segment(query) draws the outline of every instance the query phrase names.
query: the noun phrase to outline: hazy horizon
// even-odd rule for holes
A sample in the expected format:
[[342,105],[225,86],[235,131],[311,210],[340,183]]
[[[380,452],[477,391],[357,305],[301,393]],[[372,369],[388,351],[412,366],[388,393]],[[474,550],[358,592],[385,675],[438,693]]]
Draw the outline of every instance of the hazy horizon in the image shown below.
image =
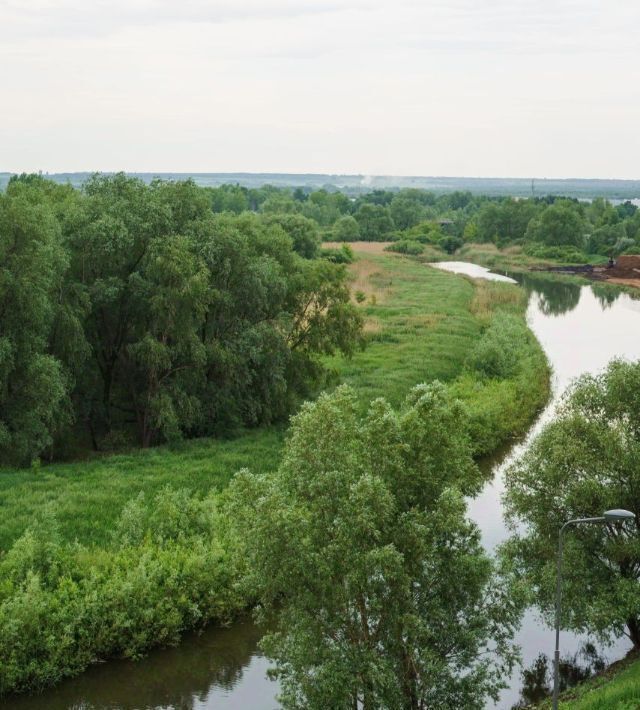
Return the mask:
[[633,80],[640,53],[637,37],[640,6],[631,1],[435,0],[341,0],[127,0],[0,0],[0,83],[5,109],[0,130],[0,171],[82,172],[86,171],[291,173],[306,174],[562,179],[640,179],[640,92]]

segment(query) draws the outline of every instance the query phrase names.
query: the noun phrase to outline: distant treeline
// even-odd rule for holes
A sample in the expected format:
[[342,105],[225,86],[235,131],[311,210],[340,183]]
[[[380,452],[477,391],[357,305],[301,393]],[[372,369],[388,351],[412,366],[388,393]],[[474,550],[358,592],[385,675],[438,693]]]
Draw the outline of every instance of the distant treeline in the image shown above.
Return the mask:
[[121,175],[92,177],[79,191],[30,174],[12,178],[0,200],[0,460],[26,464],[39,455],[65,454],[79,445],[104,450],[136,441],[145,446],[186,436],[209,435],[281,420],[323,380],[319,355],[336,352],[351,353],[361,342],[361,319],[350,301],[345,268],[333,261],[349,258],[346,250],[322,259],[316,223],[294,212],[252,214],[247,208],[259,209],[270,195],[252,197],[241,191],[210,191],[189,182],[145,182]]
[[[293,189],[300,187],[308,191],[323,189],[342,192],[354,196],[376,190],[420,189],[442,194],[460,191],[469,191],[476,195],[527,197],[549,195],[588,199],[603,197],[614,200],[640,199],[640,180],[618,179],[542,178],[402,176],[352,174],[292,173],[211,172],[185,173],[164,172],[159,173],[134,172],[128,174],[149,183],[158,178],[173,181],[193,180],[198,186],[215,187],[228,184],[236,184],[249,188],[260,188],[264,186]],[[46,173],[46,177],[60,183],[79,187],[93,175],[89,172]],[[5,186],[12,173],[0,173],[0,190]]]
[[266,214],[298,214],[315,221],[325,238],[340,241],[412,241],[432,244],[452,253],[466,242],[493,243],[500,247],[518,244],[534,256],[582,258],[585,253],[604,255],[640,252],[640,214],[636,205],[629,201],[614,205],[601,197],[588,202],[554,196],[526,198],[474,196],[471,192],[455,192],[439,195],[426,190],[406,189],[397,191],[375,190],[351,199],[343,193],[324,190],[280,189],[269,187],[250,189],[235,184],[210,189],[213,211],[241,213],[248,209]]

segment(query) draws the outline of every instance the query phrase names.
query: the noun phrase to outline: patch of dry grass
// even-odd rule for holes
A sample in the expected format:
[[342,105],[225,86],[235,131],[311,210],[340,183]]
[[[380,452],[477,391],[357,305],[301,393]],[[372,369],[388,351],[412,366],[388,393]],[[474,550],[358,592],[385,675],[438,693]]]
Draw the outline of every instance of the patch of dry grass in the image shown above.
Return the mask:
[[361,257],[348,267],[351,278],[351,285],[352,295],[359,291],[364,293],[368,302],[377,303],[384,303],[389,297],[392,291],[392,273],[388,271],[379,263],[365,257]]
[[475,290],[470,306],[471,313],[486,325],[491,319],[497,308],[510,307],[514,309],[522,309],[526,308],[527,295],[524,290],[508,283],[477,279],[473,279]]

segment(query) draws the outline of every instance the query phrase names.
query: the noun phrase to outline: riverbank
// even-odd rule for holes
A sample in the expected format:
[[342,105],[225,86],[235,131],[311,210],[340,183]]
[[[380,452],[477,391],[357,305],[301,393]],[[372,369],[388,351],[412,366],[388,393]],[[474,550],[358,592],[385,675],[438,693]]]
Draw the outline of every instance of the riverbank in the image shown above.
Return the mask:
[[[251,604],[251,597],[234,589],[234,559],[227,549],[225,513],[219,510],[218,493],[240,467],[263,471],[277,466],[284,439],[283,429],[258,430],[230,441],[204,440],[184,443],[174,450],[164,448],[82,462],[0,472],[0,502],[4,514],[0,527],[0,548],[7,553],[1,561],[6,582],[0,590],[0,692],[42,687],[79,672],[94,661],[115,656],[137,657],[153,646],[175,644],[186,629],[229,619]],[[415,383],[437,379],[447,383],[471,410],[476,454],[485,453],[523,432],[548,395],[548,370],[543,352],[525,324],[526,294],[515,286],[469,280],[428,268],[417,260],[386,254],[362,254],[352,267],[353,291],[365,294],[361,303],[370,346],[351,360],[335,358],[326,361],[338,380],[350,383],[357,391],[363,407],[378,395],[397,405]]]
[[582,264],[568,264],[561,259],[542,259],[527,255],[521,247],[513,246],[501,250],[492,244],[468,244],[461,248],[455,257],[459,259],[506,271],[527,272],[531,271],[564,277],[579,279],[584,283],[595,283],[606,286],[619,287],[628,292],[640,296],[640,273],[637,268],[637,264],[630,265],[623,263],[626,257],[620,258],[614,267],[609,268],[605,257],[596,256],[586,257]]
[[[559,707],[565,710],[634,710],[640,706],[640,658],[636,652],[627,657],[610,665],[604,671],[564,692],[560,696]],[[548,699],[536,706],[531,706],[532,709],[536,707],[540,710],[550,710],[552,701]]]

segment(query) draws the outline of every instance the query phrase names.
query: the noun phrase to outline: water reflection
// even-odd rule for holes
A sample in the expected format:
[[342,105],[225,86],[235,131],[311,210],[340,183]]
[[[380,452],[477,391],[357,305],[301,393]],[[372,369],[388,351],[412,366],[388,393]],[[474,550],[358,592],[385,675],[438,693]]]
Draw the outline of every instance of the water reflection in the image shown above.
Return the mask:
[[[561,657],[559,667],[559,686],[561,692],[578,684],[603,670],[607,664],[605,659],[598,652],[595,646],[590,643],[586,643],[579,652],[571,656]],[[512,710],[517,710],[537,704],[552,694],[553,676],[552,662],[546,654],[541,653],[529,667],[522,671],[522,681],[523,685],[519,702],[512,706]]]
[[561,315],[575,309],[578,305],[581,294],[581,285],[540,274],[527,273],[514,275],[515,280],[529,293],[538,299],[538,307],[541,313],[548,316]]
[[[469,505],[470,516],[480,527],[485,548],[490,551],[507,538],[509,533],[503,521],[501,500],[504,490],[504,473],[513,459],[523,453],[529,443],[552,418],[562,395],[571,381],[582,373],[596,373],[602,371],[613,357],[621,357],[636,360],[640,358],[640,302],[623,293],[618,293],[615,298],[603,297],[602,292],[596,294],[593,287],[568,284],[572,289],[577,289],[578,297],[572,308],[567,305],[575,300],[575,292],[570,296],[556,288],[557,284],[566,283],[525,274],[521,284],[531,292],[527,315],[529,324],[546,353],[552,368],[552,398],[524,438],[514,444],[503,460],[496,463],[493,469],[494,478]],[[516,642],[521,646],[524,665],[529,668],[541,652],[553,646],[553,632],[539,617],[538,613],[532,609],[526,612]],[[510,708],[518,699],[521,673],[515,672],[510,688],[503,692],[498,708]],[[569,632],[562,632],[561,649],[571,654],[576,653],[589,639]],[[607,652],[607,661],[613,661],[623,656],[629,648],[629,642],[623,637],[615,642]]]
[[259,710],[271,710],[277,707],[276,686],[265,677],[269,663],[256,650],[261,633],[250,621],[242,621],[227,629],[208,629],[201,635],[190,635],[176,648],[154,651],[141,662],[113,661],[92,668],[77,678],[66,681],[41,696],[13,697],[0,702],[0,707],[15,710],[40,710],[45,707],[49,710],[103,710],[107,709],[130,710],[172,708],[183,710],[234,710],[242,708],[255,708]]
[[595,284],[591,287],[595,296],[598,300],[603,310],[608,308],[616,301],[620,294],[620,291],[607,284]]
[[446,261],[441,262],[434,262],[429,265],[435,268],[453,273],[467,276],[495,281],[499,281],[511,283],[517,283],[514,279],[505,274],[493,272],[482,266],[470,262],[454,261]]

